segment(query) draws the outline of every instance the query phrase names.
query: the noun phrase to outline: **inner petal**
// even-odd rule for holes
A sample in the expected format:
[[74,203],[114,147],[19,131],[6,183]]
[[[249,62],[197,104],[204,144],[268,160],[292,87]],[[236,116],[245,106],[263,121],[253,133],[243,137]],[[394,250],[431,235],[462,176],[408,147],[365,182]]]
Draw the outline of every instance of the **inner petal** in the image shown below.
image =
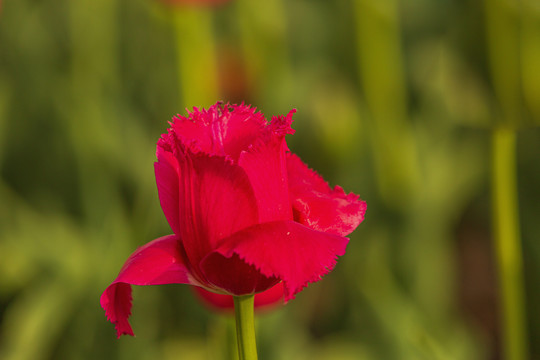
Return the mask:
[[236,161],[241,151],[247,149],[259,136],[266,123],[263,115],[246,105],[231,105],[218,103],[205,110],[200,110],[196,108],[193,112],[189,113],[188,117],[180,116],[175,117],[172,126],[177,137],[181,142],[198,150],[211,154],[230,157],[234,161]]
[[279,279],[273,276],[268,277],[260,273],[255,266],[245,263],[236,253],[230,257],[226,257],[216,252],[214,252],[205,257],[201,264],[201,268],[206,278],[210,283],[232,295],[239,295],[254,294],[268,289],[278,283]]
[[242,169],[221,157],[207,155],[203,153],[194,154],[186,150],[185,154],[179,154],[179,222],[181,239],[190,263],[194,266],[194,273],[198,276],[204,276],[198,269],[200,261],[210,252],[216,248],[220,240],[227,237],[237,231],[255,224],[258,218],[258,211],[252,188],[246,175]]

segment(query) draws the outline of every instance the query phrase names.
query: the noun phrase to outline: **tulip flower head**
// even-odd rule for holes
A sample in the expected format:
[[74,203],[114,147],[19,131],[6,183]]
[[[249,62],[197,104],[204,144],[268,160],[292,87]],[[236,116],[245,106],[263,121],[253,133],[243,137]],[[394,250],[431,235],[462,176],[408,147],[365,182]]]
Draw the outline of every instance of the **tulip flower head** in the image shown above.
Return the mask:
[[291,126],[294,109],[285,116],[273,117],[269,123],[261,113],[249,106],[217,103],[207,110],[194,108],[188,115],[173,118],[167,133],[163,134],[157,145],[155,173],[160,203],[173,234],[156,239],[136,250],[127,260],[116,279],[102,294],[101,303],[109,320],[115,324],[118,337],[124,334],[134,335],[128,320],[131,310],[131,285],[188,284],[219,294],[239,296],[262,293],[278,284],[282,286],[284,301],[290,300],[309,283],[318,281],[335,267],[337,257],[345,254],[349,234],[363,221],[366,205],[357,195],[345,193],[341,187],[330,188],[328,184],[288,149],[284,136],[295,133]]

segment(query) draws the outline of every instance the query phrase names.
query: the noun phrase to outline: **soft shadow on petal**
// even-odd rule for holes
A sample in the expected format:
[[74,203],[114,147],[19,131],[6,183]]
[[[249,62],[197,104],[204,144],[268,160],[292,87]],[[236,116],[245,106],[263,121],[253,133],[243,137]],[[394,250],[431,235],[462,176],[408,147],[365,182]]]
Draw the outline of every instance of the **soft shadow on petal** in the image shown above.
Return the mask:
[[223,242],[216,252],[226,257],[232,257],[236,254],[248,263],[254,265],[260,272],[268,277],[275,276],[283,281],[285,301],[290,300],[310,282],[315,282],[334,268],[337,258],[345,253],[348,238],[314,230],[293,221],[277,221],[255,225],[234,234]]
[[181,246],[176,235],[169,235],[157,239],[136,250],[125,263],[116,279],[103,293],[100,300],[101,305],[105,311],[108,319],[115,324],[118,338],[123,334],[134,335],[127,318],[131,315],[131,285],[156,285],[177,283],[198,285],[191,280],[188,265],[184,263]]
[[324,179],[302,162],[300,158],[294,154],[288,154],[287,159],[288,180],[291,199],[295,220],[313,229],[343,236],[348,235],[363,221],[366,208],[366,203],[353,193],[346,194],[341,187],[337,186],[332,190]]
[[210,252],[201,262],[200,267],[207,281],[212,285],[233,295],[245,295],[257,293],[268,289],[278,283],[279,279],[271,275],[267,276],[263,274],[253,265],[247,263],[236,254],[229,256],[225,256],[217,252]]
[[[228,295],[220,294],[205,290],[203,287],[193,286],[191,288],[199,299],[207,306],[218,312],[233,313],[234,309],[233,295]],[[279,305],[283,304],[283,283],[279,283],[269,289],[259,293],[255,294],[254,304],[256,312],[262,312],[270,310]]]
[[274,306],[283,304],[284,294],[283,283],[281,282],[270,288],[260,293],[255,294],[254,304],[256,311],[262,311],[267,310],[274,307]]

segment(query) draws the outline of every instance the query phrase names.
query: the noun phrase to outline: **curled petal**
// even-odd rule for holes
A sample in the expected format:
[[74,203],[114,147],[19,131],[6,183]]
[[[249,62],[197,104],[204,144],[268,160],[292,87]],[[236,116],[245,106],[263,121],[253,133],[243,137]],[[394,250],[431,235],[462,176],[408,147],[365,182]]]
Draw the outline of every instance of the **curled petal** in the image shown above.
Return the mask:
[[108,319],[115,324],[118,338],[123,334],[134,335],[128,320],[132,306],[131,285],[156,285],[177,283],[199,285],[192,280],[188,266],[184,263],[181,246],[176,235],[169,235],[157,239],[136,250],[125,263],[115,281],[109,285],[102,295],[100,301]]
[[134,336],[134,334],[128,319],[131,314],[132,300],[132,290],[130,285],[126,283],[121,282],[117,283],[114,283],[109,286],[102,295],[100,299],[100,303],[102,307],[106,312],[107,319],[115,325],[118,339],[123,335],[129,335]]
[[299,157],[293,154],[288,154],[287,162],[289,189],[295,220],[316,230],[332,233],[338,235],[345,236],[352,232],[363,221],[366,208],[366,203],[353,193],[346,194],[341,187],[337,186],[333,189],[314,171],[301,161]]
[[224,240],[222,245],[215,252],[229,259],[236,255],[247,263],[252,265],[268,278],[275,277],[283,281],[285,302],[290,300],[309,283],[317,281],[334,268],[338,256],[344,255],[348,239],[344,237],[314,230],[293,221],[275,221],[252,226],[236,233]]

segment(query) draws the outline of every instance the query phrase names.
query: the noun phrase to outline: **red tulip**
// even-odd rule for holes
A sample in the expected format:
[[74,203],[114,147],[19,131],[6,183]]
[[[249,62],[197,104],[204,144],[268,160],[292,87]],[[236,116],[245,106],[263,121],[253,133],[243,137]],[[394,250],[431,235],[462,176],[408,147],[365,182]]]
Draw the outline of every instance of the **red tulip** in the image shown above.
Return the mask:
[[285,301],[290,300],[310,282],[315,282],[334,268],[338,256],[344,255],[348,240],[345,236],[354,230],[364,218],[366,204],[353,194],[346,194],[341,187],[330,188],[324,180],[287,149],[284,135],[295,133],[291,128],[293,110],[286,116],[274,117],[269,124],[262,114],[245,105],[226,105],[218,103],[205,110],[194,109],[187,117],[175,116],[168,132],[158,140],[155,173],[160,202],[166,218],[174,233],[157,239],[136,250],[127,260],[116,279],[102,294],[101,303],[109,320],[115,324],[118,337],[124,334],[134,335],[128,320],[131,308],[131,285],[154,285],[176,283],[195,285],[216,293],[238,296],[263,292],[281,281]]

